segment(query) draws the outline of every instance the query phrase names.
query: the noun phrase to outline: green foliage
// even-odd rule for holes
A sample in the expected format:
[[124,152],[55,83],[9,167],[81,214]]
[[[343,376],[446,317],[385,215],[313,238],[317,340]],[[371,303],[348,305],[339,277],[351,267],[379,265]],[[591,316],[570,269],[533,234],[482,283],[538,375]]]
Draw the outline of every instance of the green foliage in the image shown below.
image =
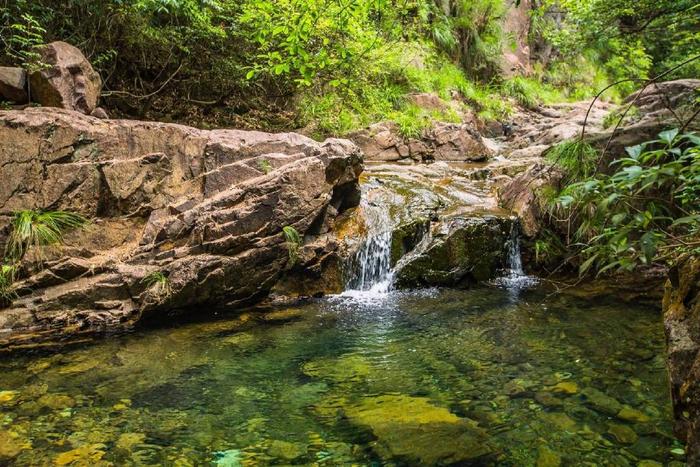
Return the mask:
[[302,239],[298,231],[294,227],[290,226],[284,226],[283,229],[283,234],[285,238],[285,243],[288,251],[289,257],[289,267],[293,266],[297,262],[300,248],[302,243]]
[[[622,107],[608,113],[603,120],[603,128],[606,129],[612,128],[618,124],[625,125],[633,124],[641,118],[641,112],[637,106],[631,106],[628,111],[627,107]],[[624,121],[620,121],[626,111],[627,110],[626,115],[624,117]]]
[[260,159],[258,162],[258,168],[265,174],[267,174],[273,170],[273,168],[269,161],[265,159]]
[[685,251],[700,254],[700,137],[695,134],[682,134],[676,129],[662,132],[658,139],[627,149],[627,157],[616,160],[613,164],[617,171],[610,175],[598,174],[565,187],[557,201],[557,209],[568,215],[569,224],[577,227],[571,238],[572,245],[581,245],[581,274],[594,270],[599,274],[614,270],[631,270],[641,264],[646,265],[669,262]]
[[37,51],[37,47],[43,44],[46,31],[34,17],[28,13],[24,13],[20,17],[10,21],[10,18],[6,18],[7,23],[5,27],[0,28],[0,40],[4,45],[6,54],[14,59],[30,73],[42,70],[46,66],[41,59],[41,54]]
[[0,306],[5,306],[11,303],[17,296],[13,288],[16,272],[16,265],[0,264]]
[[547,160],[562,168],[566,174],[568,181],[575,180],[580,180],[589,177],[594,173],[599,155],[597,150],[588,143],[579,139],[564,141],[552,147],[547,151],[545,156]]
[[76,213],[61,211],[48,211],[24,210],[15,212],[11,224],[11,229],[6,248],[5,256],[13,262],[18,262],[22,260],[29,249],[34,248],[40,256],[42,247],[62,244],[66,233],[71,230],[84,227],[88,221],[82,216]]
[[149,293],[154,299],[161,300],[169,297],[172,293],[172,288],[170,280],[164,272],[160,271],[154,271],[143,278],[142,281],[147,288]]

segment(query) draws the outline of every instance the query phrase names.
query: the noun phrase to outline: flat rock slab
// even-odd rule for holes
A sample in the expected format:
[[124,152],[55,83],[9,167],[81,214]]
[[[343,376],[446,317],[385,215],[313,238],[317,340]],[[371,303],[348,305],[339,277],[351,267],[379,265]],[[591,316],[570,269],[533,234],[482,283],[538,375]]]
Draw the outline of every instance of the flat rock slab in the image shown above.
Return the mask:
[[379,455],[388,460],[403,460],[411,465],[449,465],[484,458],[492,452],[486,432],[467,419],[460,418],[446,409],[431,404],[427,398],[413,397],[402,395],[384,395],[380,396],[364,398],[357,404],[344,407],[344,414],[352,424],[369,430],[376,439],[374,449]]

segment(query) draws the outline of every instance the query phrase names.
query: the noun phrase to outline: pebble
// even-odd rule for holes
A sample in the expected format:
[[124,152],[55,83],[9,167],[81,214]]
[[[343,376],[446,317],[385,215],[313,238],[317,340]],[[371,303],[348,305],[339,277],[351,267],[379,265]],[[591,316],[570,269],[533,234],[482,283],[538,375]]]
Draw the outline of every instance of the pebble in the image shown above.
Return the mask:
[[612,423],[608,425],[608,433],[618,442],[622,444],[634,444],[638,440],[638,436],[634,430],[629,427],[625,425],[615,424]]
[[621,410],[617,413],[617,417],[623,420],[632,422],[641,423],[645,423],[650,420],[649,416],[638,410],[628,406],[623,406]]

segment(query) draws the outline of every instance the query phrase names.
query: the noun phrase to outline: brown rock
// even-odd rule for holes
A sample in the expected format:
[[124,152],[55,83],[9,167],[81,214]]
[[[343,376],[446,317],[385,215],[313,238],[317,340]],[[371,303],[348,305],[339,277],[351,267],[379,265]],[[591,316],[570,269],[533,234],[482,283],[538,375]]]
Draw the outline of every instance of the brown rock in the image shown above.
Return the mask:
[[109,117],[108,113],[101,107],[96,107],[90,114],[91,116],[102,119],[108,119]]
[[668,355],[667,362],[671,386],[671,394],[675,421],[674,432],[679,439],[686,444],[687,461],[689,465],[700,465],[700,257],[688,256],[669,271],[669,279],[666,284],[663,306]]
[[79,49],[65,42],[58,41],[43,46],[40,50],[42,62],[46,64],[46,68],[32,74],[30,78],[32,99],[43,106],[63,108],[89,114],[95,109],[100,95],[102,84],[99,74],[95,72],[91,65]]
[[[62,209],[80,213],[91,219],[91,228],[70,233],[62,251],[49,252],[43,270],[29,268],[29,276],[18,284],[31,290],[0,313],[0,347],[50,339],[63,335],[74,336],[127,326],[144,316],[159,317],[164,311],[202,304],[237,306],[262,300],[288,268],[289,254],[281,228],[292,225],[311,246],[321,233],[331,231],[336,216],[359,203],[357,181],[363,167],[359,149],[349,141],[333,139],[320,143],[294,133],[275,134],[229,130],[205,131],[178,125],[120,120],[99,120],[71,111],[32,107],[23,111],[0,111],[0,178],[10,181],[0,185],[0,215],[19,209]],[[293,271],[302,278],[317,264],[331,262],[336,244],[329,242],[316,249],[302,249],[303,256]],[[161,272],[168,277],[167,287],[155,291],[147,288],[143,278],[152,272]],[[268,160],[272,169],[264,171],[259,168],[259,159]],[[3,229],[0,238],[1,245],[9,231]]]
[[24,69],[15,67],[0,67],[0,98],[19,104],[25,104],[28,100],[28,96],[26,91],[27,77]]

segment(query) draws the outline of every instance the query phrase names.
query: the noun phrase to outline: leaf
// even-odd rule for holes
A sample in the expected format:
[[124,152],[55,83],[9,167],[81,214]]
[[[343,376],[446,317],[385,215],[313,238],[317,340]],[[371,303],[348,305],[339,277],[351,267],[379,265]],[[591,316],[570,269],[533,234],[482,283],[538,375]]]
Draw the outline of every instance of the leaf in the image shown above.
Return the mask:
[[599,255],[595,254],[589,258],[583,263],[580,265],[579,270],[579,275],[584,275],[591,267]]
[[676,219],[671,225],[672,227],[674,226],[687,224],[700,223],[700,215],[690,215],[692,216],[688,216]]
[[645,262],[646,264],[650,264],[653,260],[656,254],[657,248],[657,240],[656,235],[654,231],[647,232],[641,237],[640,242],[641,249],[644,256]]
[[659,135],[660,140],[670,146],[672,144],[679,132],[679,128],[674,128],[676,129],[672,129],[661,132]]
[[632,159],[637,160],[644,149],[645,148],[645,144],[642,144],[634,146],[624,148],[627,153]]
[[246,79],[248,80],[252,79],[255,75],[255,70],[250,70],[246,75]]

